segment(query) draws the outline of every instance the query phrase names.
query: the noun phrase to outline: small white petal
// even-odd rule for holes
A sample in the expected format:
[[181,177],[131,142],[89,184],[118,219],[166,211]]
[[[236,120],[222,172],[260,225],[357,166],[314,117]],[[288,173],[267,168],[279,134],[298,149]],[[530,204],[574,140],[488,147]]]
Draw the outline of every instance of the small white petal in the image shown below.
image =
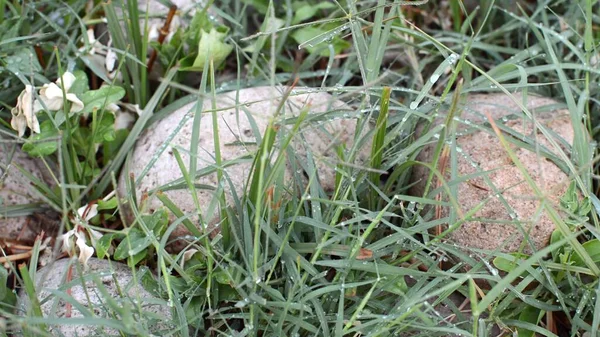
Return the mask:
[[34,113],[36,113],[44,109],[44,108],[40,102],[40,101],[36,99],[33,104],[33,109]]
[[77,213],[80,218],[83,218],[84,214],[84,213],[88,207],[86,204],[85,206],[83,206],[79,208],[78,207]]
[[149,30],[148,37],[148,41],[154,41],[158,40],[159,34],[159,28],[157,24],[153,24],[150,28]]
[[[77,210],[78,217],[87,221],[88,221],[98,214],[98,204],[94,204],[90,206],[86,205],[81,207]],[[86,212],[87,209],[87,214]]]
[[72,93],[68,93],[66,96],[67,100],[71,102],[72,103],[71,105],[70,112],[78,112],[82,110],[83,110],[84,104],[76,95]]
[[115,52],[111,49],[108,49],[105,60],[105,67],[109,73],[113,71],[115,68],[115,64],[117,60],[117,56]]
[[97,241],[101,238],[102,238],[103,234],[100,232],[92,229],[88,229],[90,234],[90,238],[92,246],[93,247],[95,248],[96,246]]
[[[62,79],[60,76],[56,81],[56,83],[60,86],[64,88],[65,92],[69,91],[73,83],[75,82],[76,78],[71,72],[66,72],[62,75]],[[63,83],[63,79],[64,81],[64,86]],[[61,95],[62,97],[62,92]]]
[[143,112],[142,108],[141,110],[138,104],[133,105],[134,108],[136,113],[137,113],[138,116],[141,116]]
[[11,109],[12,118],[11,121],[11,127],[18,132],[19,137],[23,136],[26,130],[27,126],[27,122],[25,116],[21,113],[17,107]]
[[54,83],[44,84],[44,85],[40,90],[40,98],[45,108],[52,111],[56,111],[62,109],[63,105],[63,100],[62,89]]
[[92,205],[91,205],[85,219],[87,221],[91,220],[94,217],[98,214],[98,204],[96,203]]
[[25,85],[25,95],[23,95],[21,105],[22,110],[25,115],[27,122],[28,126],[32,131],[36,133],[40,133],[40,128],[38,120],[35,114],[34,108],[33,93],[34,88],[30,85]]
[[71,230],[66,233],[60,236],[60,240],[62,241],[62,251],[68,253],[71,251],[72,247],[71,243],[70,238],[74,234],[74,230]]
[[93,46],[92,47],[89,52],[89,53],[93,55],[96,51],[95,44],[96,44],[96,40],[93,27],[89,29],[88,28],[87,33],[88,43]]
[[93,44],[96,40],[93,27],[86,30],[86,34],[87,32],[88,42],[91,44]]
[[48,100],[60,98],[62,99],[63,93],[62,89],[55,83],[47,83],[49,84],[44,84],[44,85],[40,90],[40,96],[43,98],[50,99]]
[[118,113],[116,112],[120,111],[120,107],[115,103],[110,103],[105,109],[113,113]]
[[115,119],[114,126],[115,130],[126,129],[128,129],[131,124],[135,121],[135,119],[131,113],[127,112],[118,112]]
[[11,111],[12,116],[11,125],[12,128],[18,131],[19,136],[23,136],[27,126],[34,132],[38,133],[40,132],[40,128],[38,120],[35,114],[33,96],[34,87],[30,85],[26,85],[24,90],[18,95],[17,104]]
[[83,237],[78,235],[78,237],[76,241],[76,245],[77,245],[80,251],[79,258],[79,262],[82,263],[87,269],[87,263],[89,259],[94,253],[94,248],[87,245],[84,238]]

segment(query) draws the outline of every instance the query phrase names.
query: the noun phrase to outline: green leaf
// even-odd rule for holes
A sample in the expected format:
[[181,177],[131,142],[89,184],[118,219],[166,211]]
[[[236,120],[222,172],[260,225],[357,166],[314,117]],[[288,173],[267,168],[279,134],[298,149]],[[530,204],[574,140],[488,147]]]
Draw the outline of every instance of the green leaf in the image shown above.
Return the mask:
[[106,86],[99,89],[91,91],[88,91],[79,96],[84,105],[83,111],[78,112],[79,114],[90,113],[94,108],[99,109],[109,105],[109,104],[117,102],[125,96],[125,91],[123,88],[116,86]]
[[101,199],[98,202],[98,207],[97,209],[98,211],[103,210],[109,210],[116,209],[118,205],[117,197],[113,197],[105,201]]
[[258,12],[262,14],[266,14],[267,10],[268,10],[269,2],[268,0],[242,0],[242,2],[255,8]]
[[75,80],[69,90],[69,93],[73,93],[79,96],[89,91],[88,79],[86,74],[85,72],[80,70],[77,70],[73,72],[73,74],[75,76]]
[[187,43],[188,45],[193,46],[198,45],[200,39],[203,32],[208,31],[214,28],[212,23],[208,16],[206,11],[196,11],[188,29],[183,33],[183,38]]
[[215,67],[225,60],[227,56],[232,52],[233,46],[223,42],[228,33],[220,32],[217,29],[213,28],[208,33],[203,30],[198,46],[198,53],[191,68],[181,69],[183,70],[202,71],[207,61],[213,60]]
[[128,266],[132,267],[133,268],[134,267],[147,256],[148,252],[147,250],[144,250],[134,255],[129,257],[127,261]]
[[294,11],[294,16],[291,24],[297,24],[312,18],[321,10],[330,9],[337,7],[334,3],[330,2],[320,2],[316,5],[304,2],[301,6]]
[[[331,34],[331,29],[320,28],[309,26],[295,30],[292,36],[299,45],[317,37],[323,35],[327,34]],[[345,49],[350,48],[350,43],[337,36],[331,38],[329,42],[333,47],[335,54],[339,54]],[[312,54],[316,53],[323,57],[328,57],[330,54],[330,50],[326,43],[322,43],[312,46],[307,44],[306,49]]]
[[115,138],[110,141],[103,141],[103,163],[105,166],[114,158],[121,148],[122,144],[124,143],[127,138],[129,134],[129,129],[120,129],[115,131]]
[[144,289],[154,296],[160,298],[168,298],[168,293],[160,286],[158,282],[154,277],[151,272],[144,272],[140,280],[140,283]]
[[188,322],[193,328],[204,330],[204,320],[199,318],[205,314],[206,306],[206,298],[202,296],[198,296],[193,298],[187,303],[184,311]]
[[509,272],[516,268],[521,260],[525,260],[530,257],[529,256],[525,254],[519,253],[511,253],[512,259],[508,259],[503,257],[498,257],[494,258],[493,262],[494,266],[500,270],[507,272]]
[[116,249],[114,255],[114,260],[122,260],[131,256],[138,254],[143,251],[150,246],[151,242],[151,238],[146,236],[142,231],[135,229],[129,232],[127,236],[120,243]]
[[[101,173],[101,169],[97,167],[92,167],[90,162],[88,161],[83,161],[79,163],[81,167],[83,172],[83,177],[88,178],[93,178],[97,176]],[[95,161],[93,164],[95,165]]]
[[229,273],[223,270],[216,272],[212,275],[214,275],[214,278],[218,283],[226,285],[230,285],[231,280],[232,281],[230,276]]
[[99,259],[103,259],[104,257],[109,255],[108,252],[111,246],[113,240],[122,237],[124,237],[124,234],[118,233],[111,233],[109,234],[104,234],[100,239],[96,241],[96,244],[94,248],[96,249],[96,253]]
[[3,59],[6,63],[6,68],[14,73],[18,73],[22,74],[26,76],[34,75],[36,73],[42,72],[42,68],[32,48],[23,48],[11,55]]
[[40,134],[33,134],[23,146],[22,149],[30,155],[35,157],[40,156],[45,156],[49,155],[53,153],[57,150],[58,146],[58,142],[57,138],[59,134],[57,130],[54,127],[51,121],[47,120],[40,124]]
[[8,271],[4,268],[0,268],[0,303],[8,307],[14,306],[16,302],[16,295],[11,289],[7,287],[8,275]]
[[150,215],[146,214],[141,216],[144,223],[148,229],[152,231],[156,234],[160,234],[166,228],[168,224],[168,213],[165,207],[159,207],[155,212]]
[[395,279],[395,282],[387,283],[383,289],[383,290],[397,295],[404,296],[408,290],[408,287],[404,278],[400,277]]
[[[584,249],[591,259],[596,263],[600,262],[600,242],[598,239],[594,239],[582,244]],[[571,260],[575,265],[580,266],[584,266],[586,265],[581,257],[577,252],[573,252],[572,257],[571,255]]]
[[[519,317],[519,321],[526,322],[536,325],[538,324],[542,316],[541,310],[530,305],[526,305],[525,309],[520,313]],[[518,327],[517,329],[519,337],[534,337],[534,332],[530,330],[524,328]]]
[[103,115],[99,121],[99,115],[95,115],[93,119],[91,124],[91,128],[94,132],[93,143],[97,143],[110,142],[116,140],[116,132],[114,128],[114,122],[115,118],[112,113],[106,112],[100,115]]

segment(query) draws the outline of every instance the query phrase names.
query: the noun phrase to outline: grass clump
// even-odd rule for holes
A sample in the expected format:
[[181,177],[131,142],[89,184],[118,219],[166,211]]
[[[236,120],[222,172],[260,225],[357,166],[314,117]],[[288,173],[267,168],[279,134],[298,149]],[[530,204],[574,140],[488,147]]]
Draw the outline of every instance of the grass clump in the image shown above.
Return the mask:
[[[150,40],[154,17],[135,1],[0,2],[0,72],[4,86],[0,93],[0,138],[4,149],[18,148],[39,159],[52,174],[49,182],[33,181],[46,207],[61,215],[60,233],[82,233],[82,241],[64,253],[81,257],[89,246],[99,258],[126,261],[133,272],[149,269],[139,281],[151,292],[167,302],[174,328],[168,335],[313,336],[477,336],[520,335],[573,336],[596,335],[600,321],[597,295],[599,266],[596,140],[598,136],[597,2],[531,1],[334,1],[330,2],[241,0],[215,1],[191,9],[164,10],[157,39]],[[458,227],[477,211],[473,209],[458,217],[456,161],[449,161],[452,178],[443,186],[435,186],[436,169],[428,180],[428,191],[447,188],[449,200],[409,195],[412,168],[419,164],[435,168],[446,152],[456,154],[456,134],[450,117],[446,128],[434,125],[417,136],[414,129],[446,110],[459,115],[469,92],[513,94],[525,115],[531,115],[522,99],[535,95],[551,97],[569,111],[575,134],[572,144],[553,159],[573,182],[559,204],[542,206],[557,227],[547,247],[524,254],[458,247],[445,239],[446,229]],[[305,111],[281,129],[276,118],[258,138],[244,194],[228,205],[224,195],[230,180],[215,135],[214,170],[210,172],[195,160],[183,161],[182,153],[196,159],[201,135],[196,127],[188,148],[173,149],[183,176],[176,185],[193,192],[203,187],[194,182],[200,175],[217,172],[211,213],[219,218],[220,233],[211,233],[208,225],[197,228],[191,215],[183,213],[165,192],[157,194],[164,207],[149,213],[134,191],[142,172],[135,172],[127,182],[128,195],[115,195],[116,183],[140,134],[151,125],[189,102],[213,102],[213,110],[194,113],[193,126],[201,124],[201,112],[217,116],[216,95],[254,86],[288,84],[284,97],[306,90],[331,93],[356,111],[356,139],[346,148],[332,144],[338,157],[327,163],[336,171],[333,191],[324,191],[316,164],[325,160],[311,153],[300,163],[291,142],[303,141],[302,131],[336,115],[335,111],[316,117]],[[65,321],[46,317],[36,308],[21,316],[14,312],[14,289],[24,288],[28,297],[36,297],[31,274],[37,267],[39,242],[29,269],[8,262],[6,270],[0,269],[2,313],[7,333],[19,332],[25,325],[42,332]],[[184,250],[176,254],[168,249],[170,233],[181,223],[192,233]],[[0,203],[1,216],[15,217],[40,211],[39,204],[20,207]],[[418,151],[430,143],[437,144],[434,163],[416,163]],[[519,168],[505,133],[493,133]],[[430,205],[451,208],[450,217],[438,218]],[[366,163],[356,163],[358,153],[367,146],[372,154]],[[52,102],[44,89],[54,85],[60,93]],[[128,113],[136,121],[122,126],[115,123]],[[286,162],[294,163],[294,177],[285,177]],[[27,104],[37,101],[42,105],[33,115]],[[198,211],[193,215],[205,224],[210,217]],[[526,180],[542,196],[545,192],[530,179]],[[105,325],[91,316],[83,323]],[[187,25],[173,26],[174,14]],[[120,320],[124,314],[117,310],[111,319]],[[20,129],[11,124],[12,118],[20,119]],[[67,289],[56,292],[67,298]],[[112,67],[104,60],[114,57]]]

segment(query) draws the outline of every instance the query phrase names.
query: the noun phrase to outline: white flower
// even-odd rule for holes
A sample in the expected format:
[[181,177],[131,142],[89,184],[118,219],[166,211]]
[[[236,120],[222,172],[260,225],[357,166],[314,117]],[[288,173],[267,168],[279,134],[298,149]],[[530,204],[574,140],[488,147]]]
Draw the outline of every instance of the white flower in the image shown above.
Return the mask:
[[29,127],[34,133],[40,133],[40,128],[38,120],[35,114],[38,110],[34,109],[33,85],[26,85],[24,90],[20,94],[17,101],[17,105],[11,110],[12,117],[11,121],[11,125],[13,129],[18,131],[19,137],[22,137],[27,127]]
[[117,59],[117,55],[113,50],[111,47],[107,52],[105,58],[105,67],[108,72],[111,73],[115,70],[115,66]]
[[73,221],[75,225],[74,228],[61,236],[62,244],[62,251],[67,253],[70,255],[74,253],[74,248],[72,240],[72,237],[75,237],[75,244],[79,251],[79,262],[83,264],[86,269],[89,258],[94,254],[95,249],[94,248],[96,241],[103,235],[95,230],[87,229],[91,232],[90,237],[90,241],[92,241],[92,246],[88,246],[86,240],[85,232],[87,228],[87,222],[99,213],[97,212],[98,205],[94,204],[90,206],[87,205],[82,207],[77,210],[77,216]]
[[81,235],[77,236],[76,244],[79,248],[80,252],[79,257],[78,259],[80,263],[87,267],[87,263],[89,259],[94,253],[94,249],[93,247],[87,246],[85,238]]
[[[74,220],[79,224],[85,226],[86,223],[98,214],[98,204],[94,203],[95,204],[82,206],[77,210],[78,218],[78,219]],[[81,222],[81,219],[84,219],[84,222]]]
[[87,262],[94,252],[94,248],[87,245],[85,237],[80,231],[80,227],[76,224],[75,228],[69,231],[61,236],[62,246],[62,251],[67,253],[70,255],[74,253],[72,239],[73,235],[76,239],[75,244],[79,249],[79,260],[87,269]]
[[[87,30],[87,41],[91,47],[89,50],[89,54],[102,53],[102,45],[95,37],[94,30],[95,29],[91,28]],[[85,51],[86,47],[86,44],[80,48],[79,47],[79,51]],[[85,44],[85,40],[82,36],[82,39],[81,39],[84,43]]]
[[[45,84],[40,90],[40,99],[48,110],[56,111],[62,109],[64,101],[63,98],[63,87],[66,94],[66,100],[72,102],[70,112],[77,112],[82,110],[84,106],[83,102],[74,94],[68,92],[76,79],[74,75],[69,72],[65,72],[62,77],[57,79],[56,83],[51,83]],[[42,106],[37,100],[35,109],[41,110]],[[64,84],[63,86],[62,79],[64,79]]]

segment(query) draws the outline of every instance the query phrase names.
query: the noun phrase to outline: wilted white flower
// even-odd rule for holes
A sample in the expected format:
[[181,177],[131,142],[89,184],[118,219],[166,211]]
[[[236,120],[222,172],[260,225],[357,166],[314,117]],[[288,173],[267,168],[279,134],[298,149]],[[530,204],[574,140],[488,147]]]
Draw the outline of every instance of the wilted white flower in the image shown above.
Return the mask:
[[117,54],[112,50],[114,49],[108,49],[108,50],[105,57],[105,67],[108,72],[112,74],[115,69],[115,65],[117,60]]
[[77,236],[76,244],[79,248],[80,253],[78,259],[80,263],[87,267],[87,263],[89,259],[94,253],[94,248],[90,246],[87,245],[86,241],[84,236],[80,235]]
[[[77,216],[74,220],[74,228],[61,236],[62,244],[62,251],[71,254],[74,252],[72,238],[75,237],[75,244],[79,251],[79,262],[83,264],[86,269],[89,258],[94,254],[95,249],[94,248],[96,242],[102,234],[94,230],[85,228],[88,221],[98,214],[98,205],[96,204],[90,206],[87,205],[82,207],[77,210]],[[88,229],[90,232],[90,241],[92,241],[92,246],[87,245],[85,233]]]
[[[75,219],[77,225],[78,224],[84,226],[90,220],[98,214],[98,204],[93,204],[90,206],[86,205],[82,207],[80,207],[77,211],[78,217],[79,218]],[[80,220],[83,219],[83,221]],[[86,212],[87,209],[87,214]]]
[[22,137],[27,127],[29,127],[34,133],[40,133],[40,128],[38,120],[35,114],[38,110],[34,108],[33,86],[29,85],[26,85],[24,90],[20,94],[17,101],[17,105],[11,110],[12,117],[11,121],[11,125],[13,129],[18,131],[19,137]]
[[[45,84],[40,90],[40,99],[48,110],[56,111],[63,108],[63,87],[66,94],[66,100],[72,102],[70,112],[77,112],[82,110],[84,106],[83,102],[74,94],[68,92],[76,79],[74,75],[69,72],[65,72],[62,77],[57,79],[55,83],[51,83]],[[42,106],[37,100],[35,109],[41,110]],[[64,79],[64,83],[62,83],[62,79]]]
[[[91,47],[89,50],[89,54],[102,53],[102,45],[95,37],[94,30],[95,29],[91,28],[87,30],[87,38],[88,42]],[[79,47],[79,51],[85,51],[86,46],[84,46],[80,48]],[[85,44],[85,41],[83,37],[82,38],[82,39]]]
[[67,253],[70,255],[74,252],[73,247],[73,243],[71,238],[74,236],[76,239],[75,244],[79,250],[79,261],[87,268],[87,262],[94,252],[94,248],[87,245],[85,235],[80,232],[80,226],[76,224],[75,228],[69,231],[61,236],[62,246],[62,251]]

